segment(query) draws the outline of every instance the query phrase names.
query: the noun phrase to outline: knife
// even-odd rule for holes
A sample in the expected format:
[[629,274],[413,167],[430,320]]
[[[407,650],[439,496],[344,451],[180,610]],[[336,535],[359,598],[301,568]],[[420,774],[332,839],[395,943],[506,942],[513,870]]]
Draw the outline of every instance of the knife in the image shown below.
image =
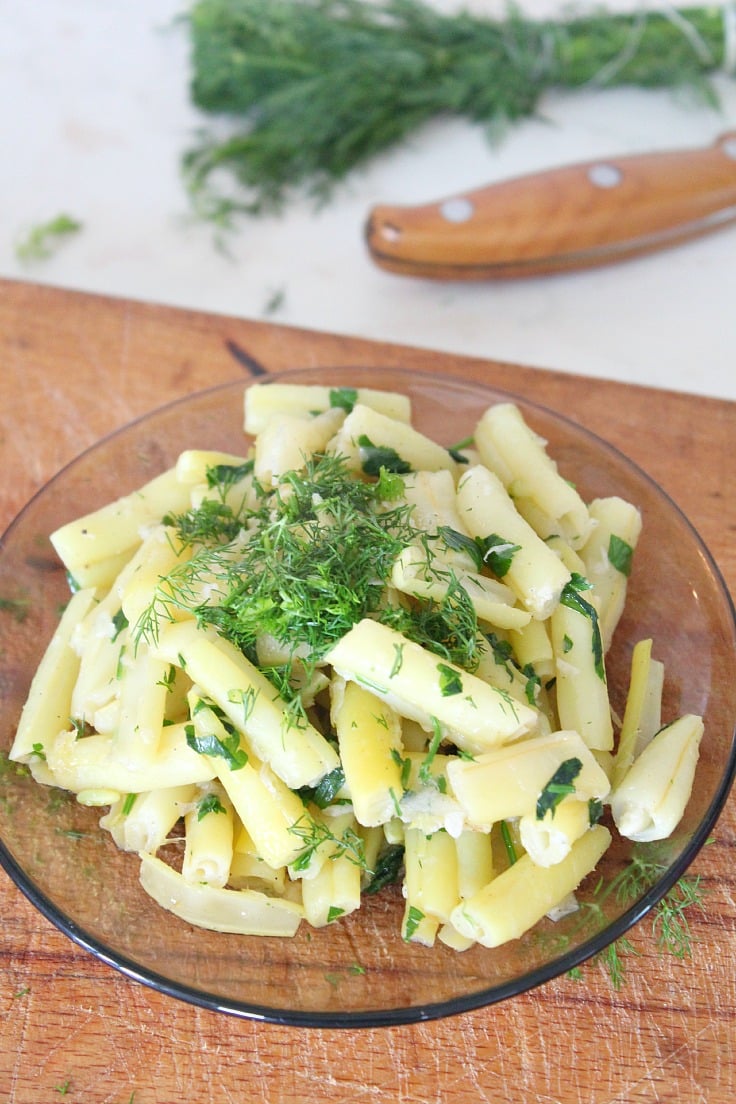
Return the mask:
[[365,223],[366,244],[373,259],[381,268],[400,274],[449,280],[473,280],[537,275],[591,267],[629,258],[683,242],[736,220],[736,131],[724,133],[709,147],[623,156],[574,164],[514,178],[419,206],[374,206]]

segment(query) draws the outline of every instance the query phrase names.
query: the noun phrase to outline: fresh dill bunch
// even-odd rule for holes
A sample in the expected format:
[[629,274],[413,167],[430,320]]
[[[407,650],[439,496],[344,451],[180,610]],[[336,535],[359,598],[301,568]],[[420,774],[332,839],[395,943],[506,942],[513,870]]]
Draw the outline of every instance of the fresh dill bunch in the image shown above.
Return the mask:
[[[714,99],[706,78],[722,66],[725,48],[724,15],[715,5],[628,14],[604,12],[557,21],[525,18],[511,7],[505,19],[495,19],[465,12],[441,14],[419,0],[389,0],[370,4],[356,0],[198,0],[187,17],[191,43],[191,96],[195,106],[228,122],[229,137],[203,133],[198,144],[183,155],[183,169],[196,207],[225,225],[231,212],[256,213],[280,208],[291,189],[302,189],[320,202],[328,198],[336,182],[437,116],[461,116],[497,132],[500,126],[532,115],[548,89],[632,85],[648,88],[690,85]],[[221,169],[233,179],[232,195],[217,195],[210,178],[222,178]]]

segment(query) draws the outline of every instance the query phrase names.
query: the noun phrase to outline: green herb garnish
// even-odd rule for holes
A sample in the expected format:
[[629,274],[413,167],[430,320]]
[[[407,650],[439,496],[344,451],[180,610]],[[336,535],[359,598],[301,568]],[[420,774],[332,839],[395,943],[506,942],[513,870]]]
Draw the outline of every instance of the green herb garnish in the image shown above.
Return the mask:
[[136,792],[127,794],[122,807],[122,814],[125,816],[129,815],[135,804],[138,794]]
[[364,842],[358,834],[350,827],[346,828],[340,836],[336,836],[325,821],[313,818],[306,812],[297,822],[289,827],[289,831],[302,841],[303,847],[292,865],[295,871],[303,871],[308,867],[316,850],[327,841],[335,845],[331,857],[336,858],[343,855],[350,861],[363,870],[367,870]]
[[112,619],[113,628],[114,632],[112,638],[112,642],[115,642],[122,631],[128,627],[128,620],[121,608],[115,614]]
[[608,553],[608,558],[610,563],[622,574],[627,577],[631,574],[633,555],[633,547],[621,538],[612,533],[609,540]]
[[185,728],[186,744],[200,754],[224,759],[231,770],[235,771],[243,768],[248,762],[247,752],[240,746],[240,735],[233,729],[224,740],[213,733],[198,735],[193,725],[187,724]]
[[598,823],[602,817],[604,809],[602,801],[596,798],[591,798],[588,802],[588,815],[589,823],[591,827]]
[[507,573],[511,565],[515,553],[520,550],[520,546],[513,543],[496,534],[482,538],[476,538],[482,555],[482,562],[488,565],[495,575],[499,578],[503,578]]
[[537,693],[541,686],[541,678],[536,672],[532,664],[528,663],[520,670],[526,680],[525,685],[525,696],[530,706],[536,707]]
[[395,677],[400,671],[403,664],[403,653],[405,645],[403,644],[395,644],[393,645],[395,656],[389,675],[389,679]]
[[392,747],[391,752],[391,758],[400,769],[400,779],[403,791],[407,791],[409,781],[411,773],[411,769],[412,763],[409,757],[402,757],[398,749]]
[[403,937],[405,941],[409,941],[415,933],[425,916],[424,912],[415,906],[410,906],[407,912]]
[[392,474],[405,474],[411,472],[411,465],[398,455],[395,449],[389,446],[376,446],[364,433],[358,437],[358,443],[360,450],[361,466],[364,473],[371,476],[379,476],[382,470]]
[[439,721],[436,717],[431,717],[432,731],[432,736],[425,756],[419,768],[419,778],[423,785],[428,785],[432,783],[431,767],[443,738],[441,727]]
[[[470,598],[451,574],[443,601],[419,603],[412,607],[383,605],[384,589],[398,555],[416,538],[409,506],[386,504],[384,478],[401,480],[383,469],[376,484],[355,477],[341,457],[318,455],[308,460],[303,471],[285,473],[273,489],[257,488],[256,504],[235,509],[223,502],[206,500],[199,508],[165,519],[172,528],[172,540],[193,548],[192,555],[159,581],[153,601],[133,630],[133,639],[156,641],[160,624],[185,609],[203,625],[210,625],[256,663],[256,640],[263,634],[271,635],[292,653],[300,651],[299,668],[307,676],[329,648],[363,617],[373,616],[450,662],[469,670],[477,664],[477,618]],[[304,679],[292,678],[295,662],[291,658],[281,669],[264,671],[296,718],[304,715],[298,688]],[[206,583],[207,599],[201,598]]]
[[254,460],[248,460],[239,465],[223,464],[213,465],[206,470],[206,485],[211,489],[218,489],[222,494],[254,471]]
[[594,606],[582,597],[582,591],[591,589],[591,584],[581,575],[573,573],[571,579],[563,589],[560,599],[561,604],[581,614],[590,619],[592,626],[592,647],[594,666],[596,673],[600,679],[605,681],[605,673],[603,655],[603,648],[597,611]]
[[442,662],[437,665],[437,670],[439,674],[439,683],[442,696],[453,696],[462,693],[463,689],[462,678],[460,672]]
[[61,214],[46,222],[41,223],[30,229],[17,245],[15,250],[17,258],[24,262],[31,262],[49,259],[63,242],[68,238],[78,233],[82,228],[82,224],[67,214]]
[[571,758],[561,763],[543,789],[537,800],[536,807],[536,818],[542,820],[548,811],[553,817],[557,807],[564,797],[575,792],[575,780],[581,772],[583,764],[579,758]]
[[508,860],[510,865],[514,865],[518,858],[515,846],[508,823],[505,819],[500,822],[500,832]]
[[507,574],[515,554],[521,547],[512,543],[497,534],[492,534],[483,538],[479,537],[472,538],[448,526],[439,526],[438,535],[450,549],[464,552],[472,558],[477,571],[481,572],[485,565],[499,578],[503,578]]
[[330,389],[329,398],[331,408],[338,408],[350,413],[358,400],[358,393],[357,389],[348,387]]
[[345,774],[343,769],[340,765],[323,776],[316,787],[304,787],[299,790],[299,794],[305,802],[311,802],[321,809],[325,809],[334,803],[338,793],[345,783]]
[[200,821],[206,816],[210,814],[226,814],[226,810],[219,797],[216,793],[208,793],[197,803],[197,820]]

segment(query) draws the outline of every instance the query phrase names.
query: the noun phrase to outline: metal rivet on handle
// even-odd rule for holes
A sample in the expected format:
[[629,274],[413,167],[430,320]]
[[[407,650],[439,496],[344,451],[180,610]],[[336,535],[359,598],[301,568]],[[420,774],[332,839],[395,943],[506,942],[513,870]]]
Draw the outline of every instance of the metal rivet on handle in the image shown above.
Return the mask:
[[729,159],[736,160],[736,135],[724,139],[721,143],[721,149]]
[[599,163],[590,167],[588,171],[588,177],[591,183],[600,188],[612,188],[617,186],[621,182],[623,174],[620,169],[613,165],[605,163]]
[[461,223],[469,220],[475,212],[474,204],[468,198],[460,197],[446,199],[440,206],[440,213],[448,222],[457,223]]

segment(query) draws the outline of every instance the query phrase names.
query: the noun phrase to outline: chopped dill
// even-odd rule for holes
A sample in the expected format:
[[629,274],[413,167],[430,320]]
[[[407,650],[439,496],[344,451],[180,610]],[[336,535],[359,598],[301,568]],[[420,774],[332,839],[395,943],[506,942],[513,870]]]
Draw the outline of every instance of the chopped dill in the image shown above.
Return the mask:
[[292,865],[295,871],[303,871],[308,867],[314,854],[321,845],[331,843],[335,846],[330,858],[335,859],[343,855],[351,862],[367,872],[364,841],[351,827],[346,828],[340,836],[335,835],[324,821],[315,819],[305,812],[288,830],[302,841],[303,846]]
[[[599,879],[590,900],[580,902],[579,919],[565,937],[564,941],[587,929],[602,929],[608,921],[603,903],[612,896],[619,905],[632,905],[648,891],[667,870],[668,863],[663,860],[656,844],[639,844],[634,849],[631,859],[613,879],[606,883]],[[682,960],[692,955],[692,936],[687,910],[694,908],[705,909],[705,896],[700,875],[683,874],[650,911],[651,930],[658,951]],[[614,989],[620,989],[625,981],[625,957],[638,953],[631,941],[623,935],[594,957],[604,966]]]
[[471,599],[454,574],[450,571],[447,592],[440,601],[429,600],[413,608],[398,607],[382,611],[380,619],[408,638],[456,665],[470,671],[478,667],[479,655],[477,616]]
[[[182,515],[165,517],[173,544],[193,548],[192,555],[159,580],[152,601],[133,630],[134,639],[157,640],[160,627],[181,609],[193,614],[201,626],[210,626],[255,662],[257,638],[268,635],[285,647],[289,657],[285,664],[263,670],[295,714],[303,717],[296,666],[307,676],[329,648],[363,617],[374,617],[451,662],[471,671],[478,664],[477,620],[472,602],[451,572],[445,572],[447,592],[443,600],[393,606],[384,604],[385,587],[398,554],[417,536],[410,517],[412,508],[401,500],[393,504],[397,489],[393,482],[401,478],[381,469],[376,481],[357,478],[341,457],[316,455],[305,462],[305,470],[286,472],[270,490],[259,486],[255,504],[237,509],[219,499],[207,499]],[[238,468],[212,472],[213,485],[242,475]],[[434,557],[427,541],[428,562]],[[335,399],[350,402],[349,394]]]

